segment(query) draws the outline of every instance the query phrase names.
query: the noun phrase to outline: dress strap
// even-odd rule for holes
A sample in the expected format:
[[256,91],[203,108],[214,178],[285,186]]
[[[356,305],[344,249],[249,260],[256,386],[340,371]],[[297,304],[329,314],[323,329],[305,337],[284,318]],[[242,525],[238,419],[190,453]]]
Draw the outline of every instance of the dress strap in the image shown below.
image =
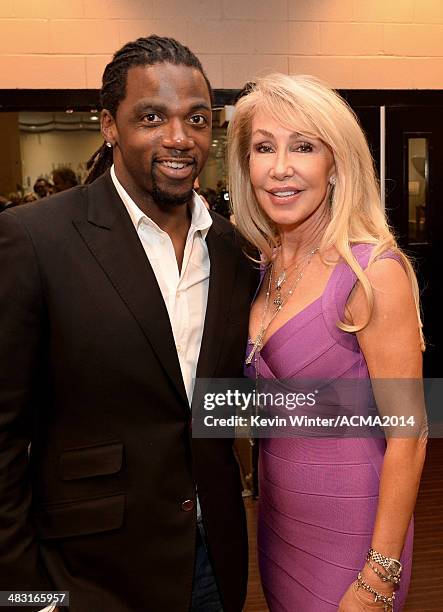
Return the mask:
[[[336,267],[327,286],[322,298],[322,306],[325,322],[330,333],[337,342],[347,348],[354,351],[360,350],[354,333],[345,332],[337,327],[337,323],[345,320],[345,307],[351,293],[357,281],[357,276],[346,262],[340,262]],[[372,253],[376,245],[363,243],[359,243],[352,247],[353,254],[364,271],[367,267]],[[399,254],[392,250],[387,250],[376,259],[392,258],[402,263]]]

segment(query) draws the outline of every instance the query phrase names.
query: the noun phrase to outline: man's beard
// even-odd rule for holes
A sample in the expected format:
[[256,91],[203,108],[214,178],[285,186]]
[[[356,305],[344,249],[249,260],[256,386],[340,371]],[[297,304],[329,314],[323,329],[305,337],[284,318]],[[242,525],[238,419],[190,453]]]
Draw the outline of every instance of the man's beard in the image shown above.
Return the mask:
[[[151,195],[154,201],[159,208],[166,209],[173,207],[178,207],[188,203],[192,200],[193,194],[193,187],[184,193],[178,194],[174,194],[161,189],[158,185],[155,178],[154,173],[152,173],[152,191]],[[195,173],[192,180],[192,185],[197,175],[196,173]]]

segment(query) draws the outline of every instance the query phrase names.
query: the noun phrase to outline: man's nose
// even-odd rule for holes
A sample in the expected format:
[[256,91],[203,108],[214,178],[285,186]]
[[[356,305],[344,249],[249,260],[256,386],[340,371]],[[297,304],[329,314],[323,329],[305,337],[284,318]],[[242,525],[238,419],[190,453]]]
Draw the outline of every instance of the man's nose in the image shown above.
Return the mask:
[[179,150],[187,150],[192,148],[195,144],[193,139],[189,134],[187,127],[180,119],[174,119],[169,121],[165,128],[163,140],[163,145],[167,148],[171,148]]

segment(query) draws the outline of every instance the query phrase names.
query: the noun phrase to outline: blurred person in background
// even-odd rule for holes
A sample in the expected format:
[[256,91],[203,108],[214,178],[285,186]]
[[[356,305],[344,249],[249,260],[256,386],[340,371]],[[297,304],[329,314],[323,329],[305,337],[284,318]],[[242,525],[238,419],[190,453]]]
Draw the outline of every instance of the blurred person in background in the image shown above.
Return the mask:
[[30,192],[28,193],[27,193],[23,196],[22,203],[29,203],[37,201],[39,199],[35,193],[31,192]]
[[6,197],[0,196],[0,211],[4,210],[8,208],[12,208],[24,203],[23,198],[20,192],[10,192]]
[[49,181],[43,177],[39,177],[35,182],[33,188],[34,193],[36,194],[39,199],[46,197],[53,193],[53,187]]
[[78,181],[76,176],[73,170],[67,167],[59,167],[52,172],[52,175],[54,187],[54,192],[57,193],[67,190],[78,185]]
[[6,197],[2,196],[0,196],[0,212],[6,209],[11,206],[12,203],[10,199]]

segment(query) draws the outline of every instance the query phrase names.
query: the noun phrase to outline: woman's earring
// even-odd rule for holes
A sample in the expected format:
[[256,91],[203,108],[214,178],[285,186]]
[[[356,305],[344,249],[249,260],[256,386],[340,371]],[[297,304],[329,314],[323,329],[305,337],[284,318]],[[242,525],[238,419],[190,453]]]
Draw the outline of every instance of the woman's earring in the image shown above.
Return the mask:
[[109,148],[112,148],[112,146],[111,142],[106,142],[106,146]]
[[335,188],[337,180],[336,181],[336,176],[332,175],[329,179],[330,188],[329,193],[329,205],[332,206],[334,197]]

